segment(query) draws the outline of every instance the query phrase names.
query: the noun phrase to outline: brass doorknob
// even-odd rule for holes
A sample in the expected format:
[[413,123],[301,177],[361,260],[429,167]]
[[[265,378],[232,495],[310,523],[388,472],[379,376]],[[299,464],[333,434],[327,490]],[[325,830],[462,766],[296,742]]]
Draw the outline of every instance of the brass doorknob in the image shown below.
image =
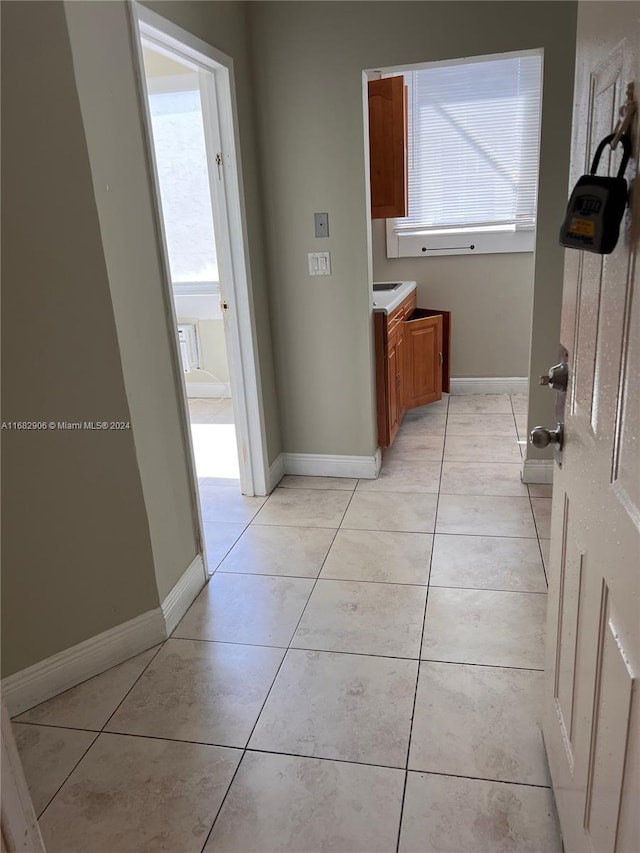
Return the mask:
[[558,449],[562,449],[564,436],[563,426],[558,423],[555,430],[550,430],[541,426],[537,426],[532,429],[530,435],[530,443],[538,449],[544,449],[550,444],[556,444]]

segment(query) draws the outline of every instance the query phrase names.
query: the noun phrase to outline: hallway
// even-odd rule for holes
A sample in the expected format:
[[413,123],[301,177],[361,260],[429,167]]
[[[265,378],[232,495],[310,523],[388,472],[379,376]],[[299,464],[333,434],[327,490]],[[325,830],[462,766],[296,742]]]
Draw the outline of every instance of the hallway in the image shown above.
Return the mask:
[[13,725],[48,853],[156,853],[315,851],[440,851],[490,853],[562,850],[540,730],[540,712],[551,487],[522,485],[519,439],[526,435],[526,399],[517,395],[453,396],[408,414],[376,481],[286,476],[270,498],[248,498],[214,480],[200,484],[211,579],[168,641],[19,716]]

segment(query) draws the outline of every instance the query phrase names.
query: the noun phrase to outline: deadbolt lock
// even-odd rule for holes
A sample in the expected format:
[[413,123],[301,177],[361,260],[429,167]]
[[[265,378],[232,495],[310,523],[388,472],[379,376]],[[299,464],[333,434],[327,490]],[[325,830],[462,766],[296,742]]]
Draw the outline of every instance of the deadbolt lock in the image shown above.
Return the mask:
[[548,374],[540,376],[539,385],[548,386],[554,390],[563,392],[566,391],[568,384],[568,362],[562,362],[555,365],[549,369]]

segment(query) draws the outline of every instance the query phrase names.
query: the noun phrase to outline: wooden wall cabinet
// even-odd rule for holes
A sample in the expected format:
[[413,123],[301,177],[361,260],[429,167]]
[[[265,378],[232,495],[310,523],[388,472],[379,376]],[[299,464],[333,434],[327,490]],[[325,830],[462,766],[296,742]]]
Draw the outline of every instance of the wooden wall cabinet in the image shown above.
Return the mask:
[[379,447],[385,448],[391,445],[407,410],[441,400],[443,391],[448,392],[450,388],[450,339],[451,321],[450,312],[416,308],[416,295],[414,291],[401,305],[388,315],[383,312],[374,312],[374,334],[375,338],[378,440]]
[[402,75],[370,81],[368,88],[370,160],[371,212],[372,219],[403,217],[408,215],[407,122],[407,90]]

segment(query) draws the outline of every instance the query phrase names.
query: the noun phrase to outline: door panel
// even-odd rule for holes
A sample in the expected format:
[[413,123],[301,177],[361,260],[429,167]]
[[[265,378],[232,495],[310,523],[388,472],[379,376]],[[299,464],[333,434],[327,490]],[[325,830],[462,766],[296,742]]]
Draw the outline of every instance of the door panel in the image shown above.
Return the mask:
[[577,663],[577,645],[580,611],[580,592],[582,579],[584,555],[580,551],[573,535],[573,528],[570,522],[569,501],[565,500],[563,525],[564,533],[560,570],[558,600],[558,621],[556,647],[555,690],[556,707],[569,763],[573,766],[574,712],[574,692],[573,688]]
[[615,386],[619,394],[619,404],[617,408],[617,420],[614,444],[613,477],[614,486],[620,500],[626,508],[636,525],[640,526],[640,437],[637,426],[640,422],[640,396],[637,391],[640,374],[640,337],[637,331],[640,327],[640,295],[637,291],[638,271],[636,267],[636,292],[627,313],[630,321],[624,326],[622,367],[619,382]]
[[594,718],[592,728],[587,781],[587,802],[585,812],[585,828],[591,837],[594,851],[614,850],[625,761],[627,750],[628,729],[631,709],[631,698],[634,680],[623,650],[619,644],[616,624],[617,620],[612,608],[609,590],[605,585],[602,591],[600,632],[595,677]]
[[[562,467],[555,465],[553,498],[545,692],[544,734],[565,849],[579,853],[631,853],[640,850],[640,782],[638,674],[640,667],[640,338],[638,239],[640,235],[640,193],[636,192],[622,225],[618,247],[606,257],[566,249],[561,343],[568,348],[570,375],[565,416],[565,443]],[[598,141],[613,130],[629,82],[634,82],[637,97],[640,93],[640,8],[638,3],[579,3],[572,173],[572,183],[589,168]],[[620,148],[601,160],[599,174],[616,174],[621,156]],[[625,175],[630,183],[637,173],[638,137],[637,121],[633,130],[633,160]]]

